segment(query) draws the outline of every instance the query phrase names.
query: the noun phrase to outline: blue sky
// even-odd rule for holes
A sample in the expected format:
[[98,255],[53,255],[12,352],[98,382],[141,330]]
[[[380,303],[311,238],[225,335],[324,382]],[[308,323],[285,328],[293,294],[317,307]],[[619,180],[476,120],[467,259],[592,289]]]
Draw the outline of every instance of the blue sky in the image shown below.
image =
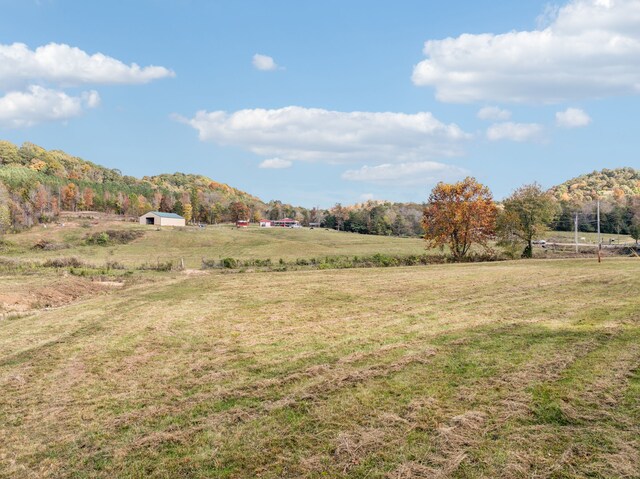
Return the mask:
[[437,181],[452,181],[470,174],[489,185],[498,199],[522,184],[537,181],[546,187],[595,169],[625,166],[639,167],[639,124],[635,119],[640,103],[640,2],[636,0],[574,0],[551,4],[546,1],[361,1],[140,0],[101,2],[62,0],[0,0],[0,137],[19,144],[28,140],[49,149],[59,149],[134,176],[180,171],[203,174],[262,197],[308,206],[353,203],[369,198],[422,202]]

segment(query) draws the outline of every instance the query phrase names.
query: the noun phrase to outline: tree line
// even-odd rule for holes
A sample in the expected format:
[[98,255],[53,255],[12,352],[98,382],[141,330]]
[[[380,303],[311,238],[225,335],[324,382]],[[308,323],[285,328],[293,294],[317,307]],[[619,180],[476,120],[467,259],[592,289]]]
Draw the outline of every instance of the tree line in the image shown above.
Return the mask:
[[[470,254],[474,246],[487,251],[495,241],[514,257],[520,252],[520,257],[531,258],[533,254],[533,242],[557,224],[570,206],[558,201],[551,192],[545,191],[537,184],[526,185],[517,189],[499,204],[495,202],[489,189],[470,176],[462,181],[452,184],[440,183],[433,189],[423,212],[422,224],[425,232],[425,239],[432,248],[449,248],[453,259],[462,260]],[[640,238],[640,196],[635,195],[628,197],[622,196],[615,199],[613,205],[609,199],[602,202],[611,211],[623,211],[620,229],[631,235],[637,242]],[[591,206],[583,205],[583,210]]]

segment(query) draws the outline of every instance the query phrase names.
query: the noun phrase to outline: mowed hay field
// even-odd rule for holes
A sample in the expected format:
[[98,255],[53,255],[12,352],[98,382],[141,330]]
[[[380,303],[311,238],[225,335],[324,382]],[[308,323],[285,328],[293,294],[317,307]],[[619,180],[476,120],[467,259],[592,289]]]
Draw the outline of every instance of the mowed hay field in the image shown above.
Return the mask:
[[395,478],[640,477],[640,259],[615,259],[598,264],[592,260],[527,261],[398,268],[231,274],[156,274],[48,310],[34,309],[28,315],[0,320],[0,478],[282,478]]
[[[421,254],[425,253],[425,242],[419,238],[404,238],[354,234],[323,229],[260,228],[255,226],[240,229],[227,225],[218,226],[174,228],[170,227],[157,228],[122,222],[101,222],[96,225],[90,221],[67,222],[65,226],[53,225],[46,228],[40,226],[19,234],[6,237],[9,245],[0,246],[0,256],[22,258],[27,257],[38,260],[68,256],[73,256],[85,261],[97,264],[115,260],[131,268],[147,262],[184,261],[187,268],[199,268],[203,258],[216,260],[227,257],[239,259],[263,259],[294,261],[299,258],[365,255],[380,253],[398,255]],[[125,244],[94,245],[86,244],[87,237],[108,230],[126,231],[131,230],[143,232],[142,237]],[[55,246],[48,251],[33,247],[43,239]]]

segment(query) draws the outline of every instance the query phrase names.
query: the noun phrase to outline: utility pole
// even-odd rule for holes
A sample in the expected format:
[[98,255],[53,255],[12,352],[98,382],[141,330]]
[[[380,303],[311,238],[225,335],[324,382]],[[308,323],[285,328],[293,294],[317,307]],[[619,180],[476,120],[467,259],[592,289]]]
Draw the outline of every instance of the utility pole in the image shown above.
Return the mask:
[[597,231],[598,245],[601,245],[601,239],[600,220],[600,201],[598,198],[597,203]]
[[600,220],[600,201],[598,198],[597,203],[597,227],[598,249],[598,262],[601,263],[601,251],[602,243],[601,239]]
[[576,254],[577,253],[579,252],[578,247],[578,213],[575,213],[574,226],[575,249]]

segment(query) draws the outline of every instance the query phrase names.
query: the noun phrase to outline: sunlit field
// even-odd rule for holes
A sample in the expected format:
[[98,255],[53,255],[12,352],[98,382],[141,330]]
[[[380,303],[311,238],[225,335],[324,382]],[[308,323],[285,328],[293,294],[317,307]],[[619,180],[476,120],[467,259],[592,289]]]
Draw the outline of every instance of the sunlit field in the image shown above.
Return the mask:
[[[14,311],[0,320],[0,478],[54,477],[155,478],[227,477],[395,477],[638,477],[640,473],[640,362],[640,259],[610,259],[599,265],[593,260],[546,260],[391,268],[224,274],[220,272],[149,272],[114,278],[85,278],[51,270],[39,275],[17,273],[0,277],[2,307]],[[283,231],[275,234],[323,234],[328,238],[333,232]],[[228,229],[227,237],[244,234]]]

